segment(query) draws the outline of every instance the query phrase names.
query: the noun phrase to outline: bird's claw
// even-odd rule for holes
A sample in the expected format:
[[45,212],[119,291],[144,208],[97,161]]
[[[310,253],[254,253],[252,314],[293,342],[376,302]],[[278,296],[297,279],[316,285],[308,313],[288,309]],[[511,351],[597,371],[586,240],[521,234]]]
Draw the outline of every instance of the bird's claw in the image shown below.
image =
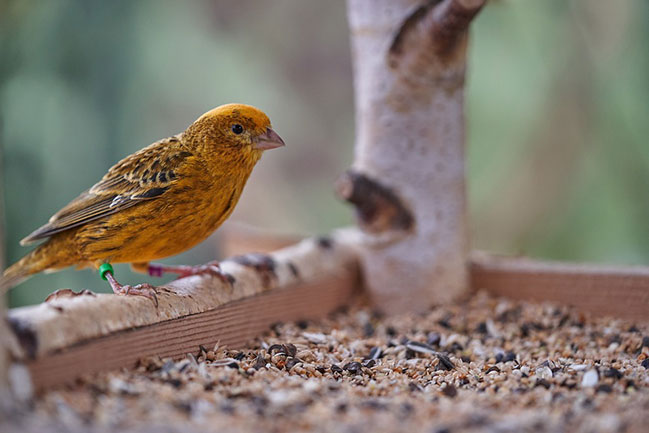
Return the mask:
[[157,291],[156,287],[150,284],[146,283],[142,283],[134,286],[128,285],[122,285],[119,289],[115,291],[116,294],[121,295],[127,296],[131,295],[138,296],[143,296],[149,298],[154,304],[157,309],[158,305]]
[[234,282],[234,278],[230,275],[222,271],[219,262],[214,261],[202,265],[192,266],[188,266],[184,271],[180,273],[179,279],[197,275],[208,275],[213,276],[219,278],[223,282],[232,286]]
[[186,278],[191,276],[200,275],[209,275],[217,277],[223,282],[232,286],[233,286],[235,280],[232,276],[222,271],[218,261],[213,261],[206,264],[194,266],[182,265],[172,265],[150,264],[148,266],[148,271],[149,275],[159,277],[166,273],[173,273],[178,274],[178,279]]
[[183,278],[196,275],[209,275],[214,276],[218,278],[225,283],[232,284],[232,278],[230,275],[223,272],[218,264],[208,263],[208,264],[196,266],[192,267],[192,269],[180,275],[179,278]]

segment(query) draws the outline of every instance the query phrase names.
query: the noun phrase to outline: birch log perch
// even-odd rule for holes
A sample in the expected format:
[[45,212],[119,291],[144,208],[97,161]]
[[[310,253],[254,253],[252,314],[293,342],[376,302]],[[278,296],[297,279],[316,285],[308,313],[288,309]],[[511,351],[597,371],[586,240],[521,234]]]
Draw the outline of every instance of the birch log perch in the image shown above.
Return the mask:
[[175,357],[198,350],[199,344],[210,348],[217,342],[241,346],[276,322],[316,318],[348,303],[358,280],[355,230],[340,230],[327,237],[307,239],[293,246],[267,254],[252,253],[221,261],[221,269],[234,279],[231,286],[212,276],[196,276],[180,279],[158,289],[158,307],[144,297],[131,297],[64,290],[50,300],[35,306],[12,309],[8,317],[17,343],[13,356],[16,361],[25,364],[37,389],[71,380],[82,374],[135,365],[138,359],[153,355]]
[[362,269],[367,287],[378,306],[392,312],[422,310],[435,303],[449,302],[465,292],[468,287],[464,152],[465,130],[463,107],[467,41],[469,24],[486,0],[347,0],[354,71],[357,134],[354,165],[337,183],[338,194],[356,206],[358,223],[367,236],[361,254]]

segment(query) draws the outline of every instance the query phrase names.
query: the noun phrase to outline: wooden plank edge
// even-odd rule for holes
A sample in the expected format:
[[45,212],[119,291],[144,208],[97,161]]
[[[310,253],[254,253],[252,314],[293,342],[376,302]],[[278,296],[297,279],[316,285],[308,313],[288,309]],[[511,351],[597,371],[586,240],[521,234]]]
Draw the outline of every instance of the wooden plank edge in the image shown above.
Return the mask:
[[572,306],[579,310],[601,316],[611,316],[637,322],[649,322],[649,267],[635,266],[609,266],[533,260],[528,258],[517,258],[498,256],[476,251],[471,257],[470,268],[471,286],[473,290],[484,290],[495,296],[507,297],[512,299],[541,302],[549,302]]
[[[348,303],[358,281],[358,272],[342,267],[340,273],[329,273],[311,281],[271,290],[264,293],[230,302],[211,310],[114,333],[82,342],[46,354],[26,362],[35,388],[39,390],[65,383],[69,383],[82,375],[124,367],[134,367],[139,359],[156,355],[176,358],[197,350],[200,345],[211,347],[218,341],[231,347],[241,347],[253,338],[264,332],[272,323],[320,317]],[[483,289],[493,295],[525,300],[566,304],[595,314],[615,316],[637,321],[646,321],[649,316],[649,267],[617,267],[538,261],[525,258],[509,258],[477,253],[472,256],[470,263],[471,286],[473,290]]]

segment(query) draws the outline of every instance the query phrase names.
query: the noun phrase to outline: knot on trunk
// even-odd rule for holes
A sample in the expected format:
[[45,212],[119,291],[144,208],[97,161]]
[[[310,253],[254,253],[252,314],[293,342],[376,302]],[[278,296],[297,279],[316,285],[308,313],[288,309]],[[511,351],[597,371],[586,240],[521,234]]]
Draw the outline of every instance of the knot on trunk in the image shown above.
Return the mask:
[[487,0],[426,0],[413,10],[403,21],[394,35],[388,51],[388,64],[392,69],[403,68],[405,63],[409,69],[413,67],[420,69],[436,61],[447,63],[454,59],[464,63],[464,51],[469,24],[484,5]]
[[339,177],[335,184],[337,195],[355,206],[359,226],[366,232],[377,234],[391,230],[402,231],[411,231],[414,226],[414,219],[411,212],[404,204],[397,194],[389,188],[364,174],[350,170]]

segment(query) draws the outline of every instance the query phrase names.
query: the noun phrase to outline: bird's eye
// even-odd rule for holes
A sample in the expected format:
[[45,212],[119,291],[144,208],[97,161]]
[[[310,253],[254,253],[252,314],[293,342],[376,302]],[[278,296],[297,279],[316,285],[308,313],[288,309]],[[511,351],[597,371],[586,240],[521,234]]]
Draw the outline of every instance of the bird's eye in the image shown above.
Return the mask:
[[242,133],[244,129],[241,124],[235,124],[231,126],[231,129],[233,133],[238,135]]

